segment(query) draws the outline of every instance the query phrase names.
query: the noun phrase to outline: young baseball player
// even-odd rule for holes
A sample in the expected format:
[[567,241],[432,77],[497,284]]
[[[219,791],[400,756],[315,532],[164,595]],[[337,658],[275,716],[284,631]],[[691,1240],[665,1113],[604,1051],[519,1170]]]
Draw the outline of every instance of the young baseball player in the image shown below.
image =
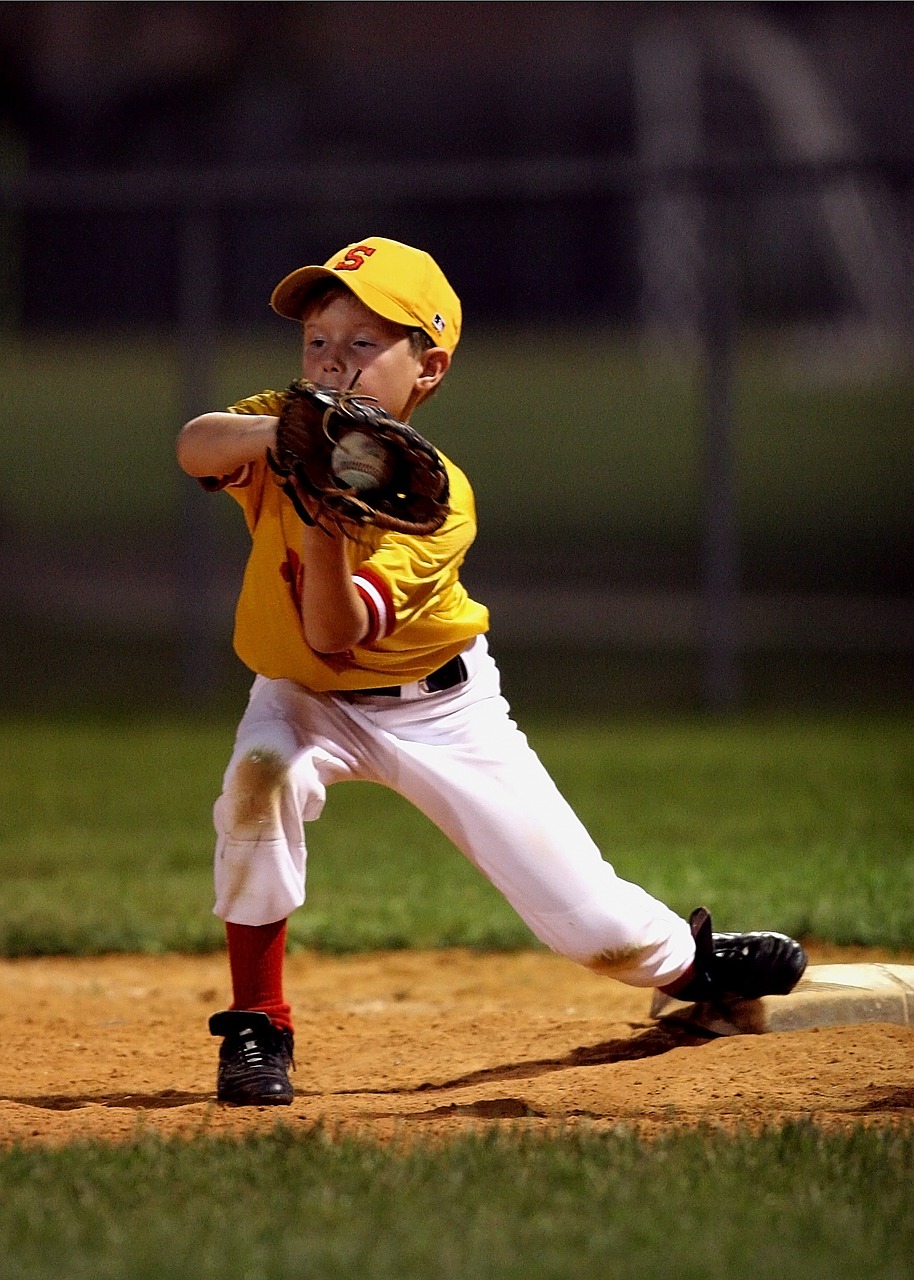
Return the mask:
[[[236,612],[234,645],[255,678],[215,808],[215,914],[225,921],[233,997],[230,1009],[211,1016],[210,1032],[220,1038],[217,1098],[239,1105],[285,1104],[292,1101],[293,1018],[282,987],[287,917],[305,901],[305,824],[320,817],[329,785],[350,779],[378,782],[400,793],[427,815],[499,890],[542,943],[579,964],[637,986],[654,987],[693,1000],[789,992],[807,962],[800,944],[778,933],[712,934],[707,912],[700,908],[686,921],[641,888],[616,876],[510,716],[487,643],[488,610],[467,595],[459,570],[477,530],[473,493],[465,474],[446,457],[451,512],[441,529],[425,538],[360,526],[355,538],[303,521],[267,462],[285,395],[265,390],[223,412],[205,413],[184,425],[176,445],[180,466],[209,489],[229,492],[243,511],[252,542]],[[298,268],[275,286],[272,308],[301,325],[301,374],[312,383],[371,396],[403,422],[442,384],[461,334],[461,303],[429,254],[388,239],[374,237],[349,245],[320,266]]]

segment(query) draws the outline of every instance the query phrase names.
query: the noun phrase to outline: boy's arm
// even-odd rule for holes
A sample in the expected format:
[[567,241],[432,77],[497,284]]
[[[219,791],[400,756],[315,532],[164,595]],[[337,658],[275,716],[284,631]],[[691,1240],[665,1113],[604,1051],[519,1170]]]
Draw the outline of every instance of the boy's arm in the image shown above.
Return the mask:
[[274,447],[277,418],[273,416],[214,412],[201,415],[186,423],[179,434],[176,446],[178,463],[187,474],[196,478],[230,475],[242,465],[261,459],[268,448]]
[[[304,568],[301,607],[303,629],[307,642],[315,651],[326,654],[346,652],[364,638],[369,628],[368,610],[353,584],[344,535],[334,528],[329,535],[320,527],[303,525],[302,550]],[[267,449],[275,448],[276,416],[212,412],[201,415],[185,424],[178,437],[176,449],[179,464],[186,473],[197,478],[230,475],[240,467],[263,458]],[[307,496],[301,495],[303,502],[308,505]]]
[[305,639],[311,648],[322,654],[345,653],[365,637],[370,625],[368,609],[353,583],[351,566],[347,555],[345,535],[335,527],[327,534],[321,527],[304,525],[302,540],[303,568],[300,608]]

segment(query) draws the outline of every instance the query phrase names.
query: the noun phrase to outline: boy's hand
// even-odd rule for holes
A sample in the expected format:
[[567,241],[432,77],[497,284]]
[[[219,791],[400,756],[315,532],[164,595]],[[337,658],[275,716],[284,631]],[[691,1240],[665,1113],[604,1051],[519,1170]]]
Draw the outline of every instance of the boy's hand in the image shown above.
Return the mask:
[[[267,460],[303,521],[327,529],[328,524],[353,537],[353,526],[368,525],[421,536],[435,532],[447,519],[449,490],[447,473],[438,452],[417,431],[387,414],[374,399],[349,392],[339,392],[302,379],[292,383],[286,392],[276,431],[276,446],[267,452]],[[365,474],[354,483],[340,463],[340,442],[355,431],[368,439],[359,447],[364,461],[374,452],[379,463],[373,476]]]

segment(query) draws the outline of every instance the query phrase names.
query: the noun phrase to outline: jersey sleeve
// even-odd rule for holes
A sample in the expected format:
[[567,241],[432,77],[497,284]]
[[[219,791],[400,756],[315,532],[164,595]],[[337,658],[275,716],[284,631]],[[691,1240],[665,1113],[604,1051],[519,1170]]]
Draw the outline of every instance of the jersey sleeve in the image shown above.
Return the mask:
[[[227,491],[245,510],[249,525],[255,521],[262,501],[263,489],[267,469],[265,461],[244,463],[229,475],[200,477],[198,482],[208,492]],[[270,390],[266,390],[243,399],[228,407],[230,414],[278,416],[283,402],[283,394]]]

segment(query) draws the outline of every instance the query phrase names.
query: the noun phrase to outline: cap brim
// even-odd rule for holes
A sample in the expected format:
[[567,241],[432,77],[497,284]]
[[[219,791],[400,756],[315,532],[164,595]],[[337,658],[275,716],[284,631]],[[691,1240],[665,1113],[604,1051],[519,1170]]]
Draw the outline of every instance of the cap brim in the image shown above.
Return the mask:
[[422,327],[417,318],[388,296],[363,279],[348,279],[341,273],[322,266],[309,266],[295,270],[278,283],[271,296],[271,306],[279,315],[295,320],[300,320],[309,295],[318,283],[328,278],[347,288],[372,311],[386,319],[409,328]]
[[273,309],[281,316],[299,321],[306,297],[318,281],[327,278],[339,279],[338,274],[322,266],[309,266],[297,269],[288,275],[277,284],[272,293],[270,302]]

